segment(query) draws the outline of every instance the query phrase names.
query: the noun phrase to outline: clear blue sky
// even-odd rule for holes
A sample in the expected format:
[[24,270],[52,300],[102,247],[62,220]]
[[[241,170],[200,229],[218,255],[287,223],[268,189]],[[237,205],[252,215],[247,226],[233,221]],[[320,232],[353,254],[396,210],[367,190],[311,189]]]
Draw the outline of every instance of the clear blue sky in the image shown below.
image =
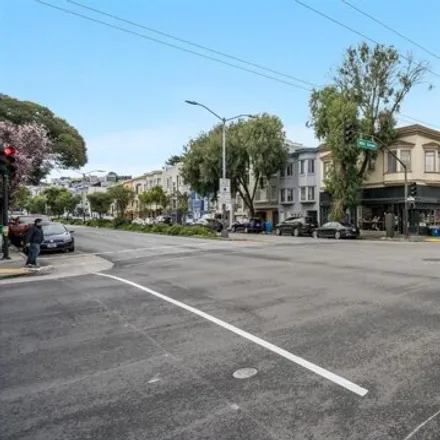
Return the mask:
[[[312,132],[306,128],[309,92],[269,80],[74,17],[44,6],[33,0],[2,1],[0,6],[2,51],[1,92],[22,99],[36,101],[45,105],[77,127],[88,143],[89,163],[85,169],[101,168],[122,173],[140,174],[162,164],[172,153],[179,153],[183,144],[201,130],[207,130],[216,121],[202,109],[183,104],[184,99],[199,100],[226,117],[241,113],[272,112],[282,117],[290,139],[312,146],[317,144]],[[91,6],[142,24],[210,47],[318,84],[324,84],[331,76],[331,71],[341,61],[345,48],[363,39],[298,5],[292,0],[224,0],[220,2],[202,0],[78,0]],[[440,56],[438,29],[440,2],[436,0],[417,2],[413,0],[352,0],[353,3]],[[440,74],[440,60],[429,55],[347,7],[341,0],[302,0],[308,4],[330,15],[381,42],[395,45],[402,52],[412,51],[419,58],[431,61],[431,69]],[[419,87],[407,100],[401,112],[440,127],[440,114],[438,110],[440,77],[429,75],[428,80],[438,87],[428,94],[425,87]],[[52,4],[118,24],[62,0],[45,0]],[[135,31],[171,42],[144,30],[131,27]]]

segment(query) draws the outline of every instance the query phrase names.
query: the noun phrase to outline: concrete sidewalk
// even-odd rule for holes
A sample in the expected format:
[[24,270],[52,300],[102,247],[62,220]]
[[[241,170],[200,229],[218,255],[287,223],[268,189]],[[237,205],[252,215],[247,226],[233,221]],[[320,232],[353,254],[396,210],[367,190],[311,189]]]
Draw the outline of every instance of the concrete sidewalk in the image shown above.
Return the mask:
[[34,269],[24,267],[24,258],[16,248],[10,247],[10,260],[0,260],[0,280],[7,278],[10,278],[22,276],[27,276],[35,274],[37,271]]

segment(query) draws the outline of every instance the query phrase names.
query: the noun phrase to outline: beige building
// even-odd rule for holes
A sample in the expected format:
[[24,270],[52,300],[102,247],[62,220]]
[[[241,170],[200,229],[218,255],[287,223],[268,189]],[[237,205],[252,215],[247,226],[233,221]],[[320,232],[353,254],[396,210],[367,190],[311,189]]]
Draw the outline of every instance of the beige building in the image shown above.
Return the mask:
[[[417,190],[415,201],[410,212],[410,227],[412,232],[421,232],[421,229],[440,223],[440,132],[417,124],[397,129],[397,139],[388,147],[407,167],[407,176],[409,184],[415,183]],[[370,167],[365,182],[361,198],[361,205],[357,213],[358,221],[364,229],[370,229],[374,218],[379,228],[383,227],[383,217],[385,212],[393,212],[397,217],[400,229],[402,229],[402,219],[405,205],[404,192],[404,176],[403,167],[390,152],[382,148],[378,152],[376,161]],[[329,195],[325,190],[325,179],[332,165],[331,154],[324,147],[320,147],[318,155],[320,167],[321,184],[320,189],[320,209],[322,222],[327,221],[331,202]]]

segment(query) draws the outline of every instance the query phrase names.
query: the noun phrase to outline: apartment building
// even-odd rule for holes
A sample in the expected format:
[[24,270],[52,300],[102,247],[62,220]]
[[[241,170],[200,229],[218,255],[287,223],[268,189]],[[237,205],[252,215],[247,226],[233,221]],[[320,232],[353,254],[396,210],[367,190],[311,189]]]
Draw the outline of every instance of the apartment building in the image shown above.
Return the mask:
[[[416,233],[422,229],[440,223],[440,131],[435,130],[416,124],[397,129],[397,137],[389,147],[392,152],[407,166],[408,176],[408,183],[417,183],[417,195],[409,220],[411,232]],[[361,197],[360,205],[357,211],[357,222],[363,228],[369,229],[373,218],[379,219],[379,227],[381,227],[385,211],[395,213],[398,220],[399,230],[403,229],[402,220],[404,216],[405,201],[404,196],[404,175],[403,168],[391,153],[384,149],[379,149],[376,161],[372,163],[367,175]],[[327,220],[331,202],[331,198],[325,190],[324,180],[332,164],[330,152],[323,147],[319,148],[319,158],[321,173],[320,211],[322,222]]]
[[280,172],[279,187],[279,219],[282,221],[289,217],[296,216],[294,217],[310,216],[316,224],[319,220],[319,167],[317,161],[317,148],[306,148],[299,144],[296,148],[292,148],[289,154],[287,166]]

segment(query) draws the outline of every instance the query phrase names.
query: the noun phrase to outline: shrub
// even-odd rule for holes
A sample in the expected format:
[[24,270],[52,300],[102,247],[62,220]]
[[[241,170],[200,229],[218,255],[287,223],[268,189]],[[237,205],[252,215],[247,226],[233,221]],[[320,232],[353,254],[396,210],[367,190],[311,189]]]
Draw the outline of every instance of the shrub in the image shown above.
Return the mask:
[[167,234],[171,226],[170,226],[166,224],[155,224],[157,225],[153,225],[151,229],[151,232],[156,233],[163,233]]
[[131,225],[131,222],[126,219],[122,217],[117,217],[112,220],[112,226],[115,228],[122,228],[125,226]]
[[183,232],[184,232],[186,228],[185,227],[181,225],[175,224],[176,225],[172,225],[167,232],[170,235],[175,236],[180,235],[184,235]]

